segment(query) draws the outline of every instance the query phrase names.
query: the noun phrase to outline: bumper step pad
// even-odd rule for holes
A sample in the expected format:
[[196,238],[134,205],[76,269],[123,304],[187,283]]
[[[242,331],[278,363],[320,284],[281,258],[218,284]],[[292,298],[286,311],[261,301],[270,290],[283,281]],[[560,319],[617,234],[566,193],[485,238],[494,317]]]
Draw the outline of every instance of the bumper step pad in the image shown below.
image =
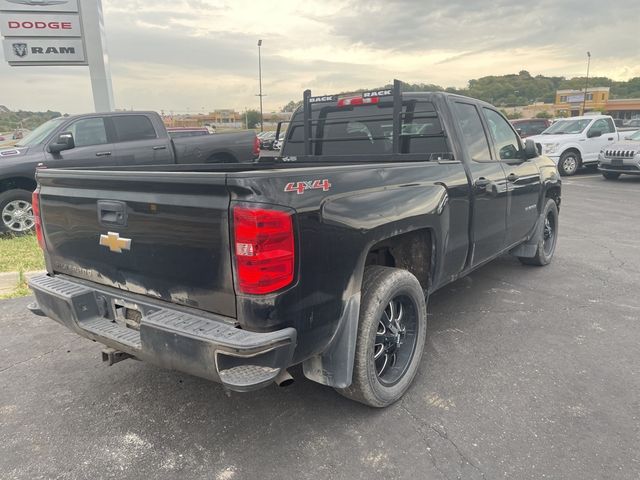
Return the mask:
[[[188,312],[165,302],[154,302],[129,293],[99,286],[86,285],[65,277],[42,275],[30,279],[29,283],[38,301],[28,307],[35,313],[46,315],[82,336],[95,340],[111,348],[171,370],[183,372],[223,383],[229,390],[244,391],[256,389],[271,383],[282,370],[289,367],[296,344],[296,330],[290,327],[271,332],[253,332],[237,328],[231,319],[204,312],[200,315]],[[127,328],[114,321],[115,314],[111,306],[118,300],[135,304],[141,313],[139,331]]]

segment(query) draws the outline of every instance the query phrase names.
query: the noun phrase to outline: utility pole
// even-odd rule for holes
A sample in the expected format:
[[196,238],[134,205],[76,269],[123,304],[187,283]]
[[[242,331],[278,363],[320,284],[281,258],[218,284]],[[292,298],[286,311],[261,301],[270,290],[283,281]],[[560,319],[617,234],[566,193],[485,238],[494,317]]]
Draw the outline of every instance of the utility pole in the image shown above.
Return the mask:
[[583,106],[582,115],[586,114],[585,113],[586,105],[587,94],[588,84],[589,75],[590,61],[591,55],[589,51],[587,51],[588,61],[586,78],[584,95],[583,98]]
[[258,95],[260,99],[260,131],[263,132],[263,99],[262,86],[261,63],[261,49],[262,41],[260,38],[257,45],[258,47],[259,59],[259,93]]

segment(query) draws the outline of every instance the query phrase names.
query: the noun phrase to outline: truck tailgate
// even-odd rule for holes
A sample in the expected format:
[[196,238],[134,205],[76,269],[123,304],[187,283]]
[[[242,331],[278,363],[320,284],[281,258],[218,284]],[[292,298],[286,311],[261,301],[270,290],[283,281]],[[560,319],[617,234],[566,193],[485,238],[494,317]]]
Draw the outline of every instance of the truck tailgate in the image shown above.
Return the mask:
[[229,198],[225,173],[151,172],[93,172],[89,170],[41,170],[37,176],[40,186],[40,209],[49,261],[48,268],[59,273],[235,318],[236,311],[229,243]]

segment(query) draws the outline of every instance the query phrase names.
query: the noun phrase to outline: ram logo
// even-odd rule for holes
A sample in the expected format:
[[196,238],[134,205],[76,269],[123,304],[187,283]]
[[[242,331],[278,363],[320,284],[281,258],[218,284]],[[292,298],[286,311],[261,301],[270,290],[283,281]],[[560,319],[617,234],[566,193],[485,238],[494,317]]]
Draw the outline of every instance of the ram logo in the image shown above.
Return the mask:
[[26,56],[28,52],[26,43],[13,43],[12,45],[13,51],[16,56],[21,57],[21,58]]

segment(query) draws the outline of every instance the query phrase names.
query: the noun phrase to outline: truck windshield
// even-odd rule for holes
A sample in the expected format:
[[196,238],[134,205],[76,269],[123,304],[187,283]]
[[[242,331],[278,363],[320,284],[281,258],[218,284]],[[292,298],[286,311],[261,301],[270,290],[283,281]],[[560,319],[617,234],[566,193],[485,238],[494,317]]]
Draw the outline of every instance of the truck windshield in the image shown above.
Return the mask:
[[542,133],[544,135],[567,134],[573,134],[580,133],[590,124],[591,120],[589,119],[582,119],[578,120],[559,120]]
[[41,125],[32,131],[16,144],[17,147],[23,147],[35,145],[40,143],[50,135],[60,124],[64,119],[64,117],[57,117],[46,122]]
[[640,141],[640,130],[639,130],[628,137],[629,140],[638,141]]
[[[324,105],[312,110],[311,150],[314,155],[358,155],[391,154],[393,147],[393,102],[382,102],[377,104],[350,106]],[[405,100],[402,107],[400,139],[400,153],[450,154],[451,150],[448,144],[445,133],[433,103],[419,100]],[[287,131],[287,141],[283,155],[288,156],[304,155],[304,136],[302,122],[302,112],[298,111]]]

